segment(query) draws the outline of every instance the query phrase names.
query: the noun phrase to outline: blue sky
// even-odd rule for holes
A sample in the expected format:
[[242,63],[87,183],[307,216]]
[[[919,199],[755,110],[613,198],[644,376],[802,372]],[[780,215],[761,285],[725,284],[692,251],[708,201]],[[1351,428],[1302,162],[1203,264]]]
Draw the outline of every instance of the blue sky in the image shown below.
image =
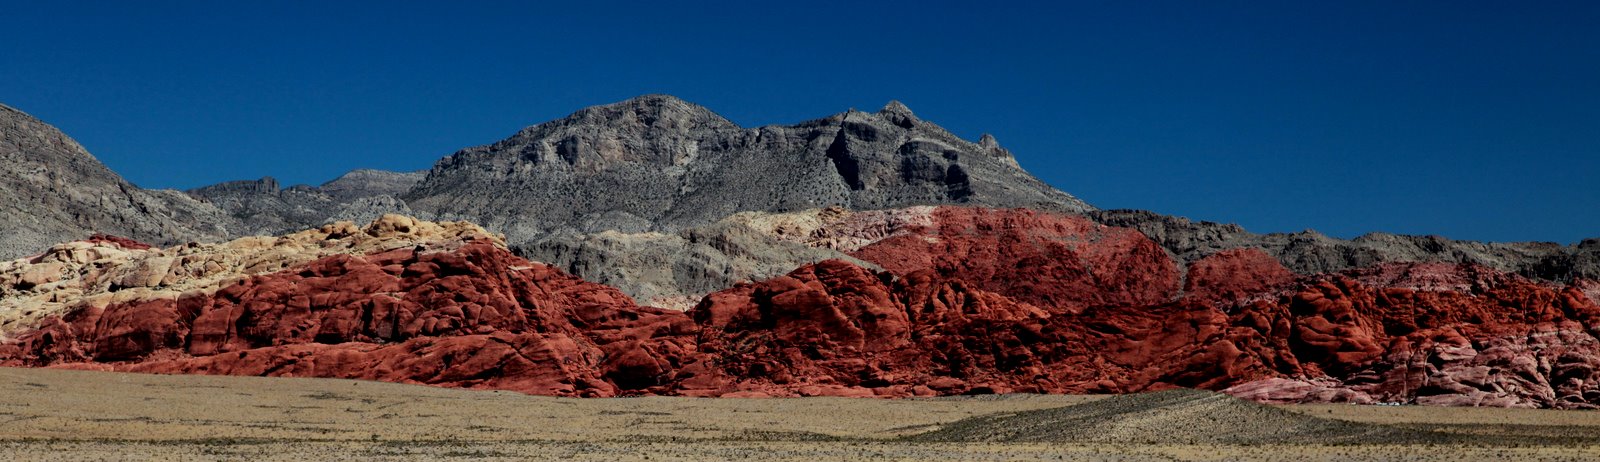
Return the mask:
[[1133,208],[1242,225],[1257,232],[1315,230],[1342,237],[1382,231],[1501,241],[1574,241],[1600,232],[1600,2],[879,2],[786,2],[782,4],[651,2],[550,6],[513,2],[0,2],[0,100],[63,128],[114,169],[140,186],[183,188],[271,174],[286,183],[320,183],[352,168],[422,169],[459,148],[496,141],[524,127],[584,108],[649,93],[668,93],[702,104],[745,126],[796,122],[855,108],[874,110],[893,98],[967,139],[991,132],[1040,178],[1103,208]]

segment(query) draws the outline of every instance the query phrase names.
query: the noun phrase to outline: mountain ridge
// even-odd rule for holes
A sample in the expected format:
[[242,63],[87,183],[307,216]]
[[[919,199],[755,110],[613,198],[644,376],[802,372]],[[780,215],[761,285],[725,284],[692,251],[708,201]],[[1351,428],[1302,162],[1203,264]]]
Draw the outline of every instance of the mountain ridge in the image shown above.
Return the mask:
[[[34,234],[2,242],[15,247],[50,239],[66,241],[0,264],[0,364],[174,373],[347,377],[571,396],[917,396],[1026,392],[1110,394],[1193,386],[1265,402],[1333,402],[1577,408],[1600,407],[1600,284],[1592,275],[1600,239],[1571,244],[1502,244],[1380,234],[1340,241],[1317,233],[1253,234],[1239,227],[1138,211],[1094,209],[1026,174],[991,135],[972,142],[954,137],[895,102],[874,113],[851,111],[799,124],[746,129],[676,98],[653,96],[585,110],[523,131],[508,141],[459,151],[425,174],[357,170],[318,186],[283,186],[271,178],[226,183],[185,192],[141,190],[121,179],[63,133],[20,113],[0,113],[0,191],[8,195],[4,232]],[[382,215],[363,227],[342,221],[256,236],[269,229],[349,214],[377,213],[388,206],[425,216]],[[154,247],[89,231],[130,232],[168,245]],[[236,240],[195,244],[204,228]]]
[[0,207],[0,256],[10,258],[39,252],[58,242],[86,237],[98,231],[161,244],[226,238],[231,231],[222,211],[172,190],[146,190],[129,183],[98,160],[74,139],[52,126],[18,109],[0,103],[0,197],[7,199]]
[[[986,148],[916,119],[905,108],[869,113],[850,111],[796,124],[743,128],[703,107],[666,95],[648,95],[584,109],[566,117],[529,127],[500,142],[461,150],[437,162],[425,180],[402,197],[417,211],[448,219],[472,219],[502,230],[515,243],[556,231],[593,232],[612,228],[623,232],[668,231],[707,224],[738,211],[791,211],[838,205],[861,210],[964,202],[976,205],[1044,207],[1069,211],[1093,210],[1089,205],[1030,176],[999,146]],[[604,197],[590,197],[595,190],[607,192]],[[542,223],[527,223],[534,216]]]
[[[1238,226],[1130,210],[1099,210],[1032,177],[991,134],[970,142],[918,117],[907,105],[893,100],[874,113],[854,109],[797,123],[742,127],[707,108],[669,95],[653,94],[581,109],[564,117],[528,126],[497,142],[458,150],[424,171],[404,172],[358,169],[318,185],[283,186],[271,178],[226,182],[181,192],[140,190],[101,166],[97,175],[112,179],[120,196],[147,198],[107,214],[175,228],[165,233],[95,222],[47,227],[29,239],[4,239],[8,258],[37,252],[54,243],[102,232],[158,243],[278,234],[344,220],[366,222],[387,213],[476,222],[507,236],[511,248],[523,257],[555,263],[580,277],[613,285],[642,300],[678,307],[726,284],[775,276],[796,265],[847,256],[834,250],[805,247],[724,219],[745,212],[803,216],[836,206],[849,210],[895,210],[924,205],[959,205],[1032,209],[1085,214],[1106,225],[1130,227],[1150,236],[1181,263],[1230,249],[1260,248],[1296,273],[1315,274],[1397,261],[1474,263],[1535,278],[1562,281],[1600,277],[1600,238],[1563,246],[1537,243],[1489,243],[1376,233],[1348,240],[1307,233],[1252,233]],[[64,163],[100,163],[73,143],[81,155]],[[21,214],[51,216],[49,210]]]

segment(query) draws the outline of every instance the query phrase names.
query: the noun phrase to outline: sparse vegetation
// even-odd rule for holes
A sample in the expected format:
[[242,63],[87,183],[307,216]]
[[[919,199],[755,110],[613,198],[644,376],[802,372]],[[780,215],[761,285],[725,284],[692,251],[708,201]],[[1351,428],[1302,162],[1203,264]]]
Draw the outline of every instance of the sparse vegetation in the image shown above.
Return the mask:
[[1160,461],[1287,460],[1592,460],[1600,457],[1600,413],[1572,411],[1326,405],[1267,407],[1203,392],[1182,391],[1119,397],[1020,395],[898,400],[823,398],[787,399],[691,399],[687,398],[569,399],[342,380],[121,374],[40,369],[6,369],[0,385],[0,460],[162,459],[303,461],[328,459],[697,461],[702,460],[1082,460]]

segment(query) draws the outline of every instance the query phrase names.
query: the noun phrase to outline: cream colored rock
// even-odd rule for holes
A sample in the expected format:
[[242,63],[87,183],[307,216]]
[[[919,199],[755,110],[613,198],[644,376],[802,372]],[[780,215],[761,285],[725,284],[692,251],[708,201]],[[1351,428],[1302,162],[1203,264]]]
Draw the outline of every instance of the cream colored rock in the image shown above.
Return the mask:
[[385,215],[362,229],[351,222],[339,222],[279,237],[248,237],[218,244],[189,244],[167,248],[129,249],[112,242],[77,241],[59,244],[39,256],[0,263],[0,341],[18,329],[30,327],[44,317],[64,314],[87,306],[104,307],[110,304],[158,298],[175,298],[186,292],[209,292],[252,276],[286,270],[335,254],[363,255],[402,248],[424,247],[424,251],[451,251],[470,241],[487,240],[504,247],[504,238],[467,222],[431,222],[398,215]]
[[37,265],[33,265],[22,272],[18,277],[18,285],[29,287],[34,287],[58,281],[62,278],[62,271],[68,266],[62,262],[46,262]]
[[907,228],[932,225],[933,206],[916,206],[899,209],[854,212],[836,207],[813,209],[789,213],[746,212],[730,216],[727,220],[745,225],[778,239],[842,252],[850,252],[898,233]]

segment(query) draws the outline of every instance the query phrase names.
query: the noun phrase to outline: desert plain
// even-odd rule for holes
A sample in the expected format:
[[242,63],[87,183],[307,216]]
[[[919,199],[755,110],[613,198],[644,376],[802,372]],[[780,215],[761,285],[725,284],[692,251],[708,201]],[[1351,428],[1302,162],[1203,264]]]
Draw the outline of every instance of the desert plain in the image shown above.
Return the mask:
[[961,460],[984,461],[1079,460],[1129,461],[1318,460],[1600,460],[1600,412],[1521,409],[1338,405],[1263,406],[1214,393],[1182,390],[1121,396],[1041,395],[998,395],[917,399],[811,398],[759,399],[651,397],[594,399],[541,397],[501,391],[481,391],[362,381],[322,379],[158,375],[48,369],[0,368],[0,460],[617,460],[621,461],[778,460]]

